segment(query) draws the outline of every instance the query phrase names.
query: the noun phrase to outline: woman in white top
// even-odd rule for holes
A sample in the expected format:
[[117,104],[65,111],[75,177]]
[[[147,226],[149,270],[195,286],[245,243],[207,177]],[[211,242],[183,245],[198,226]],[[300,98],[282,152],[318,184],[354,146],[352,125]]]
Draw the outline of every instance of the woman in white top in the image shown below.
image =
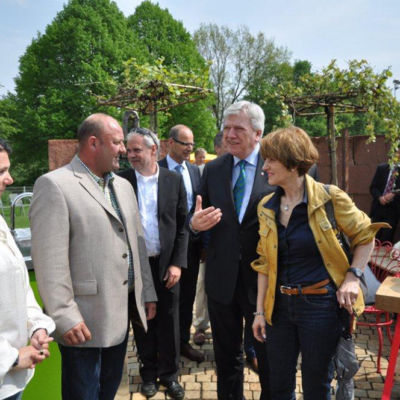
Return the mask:
[[[0,215],[0,399],[15,400],[22,398],[22,391],[33,376],[35,366],[49,356],[49,342],[53,340],[48,335],[55,329],[55,325],[51,318],[44,314],[35,299],[29,283],[29,278],[22,254],[20,253],[4,219]],[[7,186],[12,184],[13,180],[9,172],[9,156],[11,149],[5,141],[0,138],[0,198]]]

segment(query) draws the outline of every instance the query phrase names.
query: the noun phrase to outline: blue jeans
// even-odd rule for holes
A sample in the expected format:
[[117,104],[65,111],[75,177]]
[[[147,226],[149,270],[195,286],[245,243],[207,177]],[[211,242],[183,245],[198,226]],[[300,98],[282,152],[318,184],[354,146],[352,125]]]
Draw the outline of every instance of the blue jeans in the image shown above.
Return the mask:
[[336,297],[336,289],[331,283],[328,287],[328,293],[321,295],[308,295],[288,296],[277,291],[276,300],[272,322],[272,326],[267,325],[267,351],[270,374],[270,380],[271,400],[295,400],[296,368],[299,352],[302,356],[301,367],[303,392],[304,400],[330,400],[330,387],[333,374],[333,365],[332,360],[341,332],[341,323],[339,317],[339,309]]
[[4,399],[5,400],[20,400],[22,399],[22,395],[23,391],[21,391],[11,396]]
[[59,344],[60,351],[62,356],[62,396],[63,400],[113,400],[120,384],[122,376],[127,343],[128,333],[121,344],[107,348],[93,348],[71,347],[64,346]]

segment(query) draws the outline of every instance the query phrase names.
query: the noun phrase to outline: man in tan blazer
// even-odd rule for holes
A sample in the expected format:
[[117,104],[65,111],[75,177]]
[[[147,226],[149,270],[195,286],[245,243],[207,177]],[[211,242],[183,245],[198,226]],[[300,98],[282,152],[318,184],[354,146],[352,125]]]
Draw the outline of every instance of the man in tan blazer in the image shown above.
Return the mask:
[[136,198],[129,182],[111,173],[119,168],[119,156],[125,152],[123,131],[116,120],[104,114],[93,114],[82,123],[78,130],[79,152],[68,165],[44,175],[36,181],[30,213],[32,236],[32,253],[39,291],[47,312],[56,321],[56,336],[62,356],[62,390],[63,400],[113,400],[120,383],[128,334],[128,290],[133,291],[141,322],[146,329],[146,319],[154,318],[156,295],[149,266]]

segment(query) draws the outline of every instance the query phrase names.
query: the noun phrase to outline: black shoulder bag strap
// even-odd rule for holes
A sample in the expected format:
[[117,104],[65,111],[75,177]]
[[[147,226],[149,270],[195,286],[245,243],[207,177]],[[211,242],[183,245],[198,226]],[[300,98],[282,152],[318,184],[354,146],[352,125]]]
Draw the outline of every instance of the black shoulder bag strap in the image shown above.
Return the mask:
[[[348,239],[340,229],[338,228],[334,213],[334,208],[333,203],[330,198],[329,201],[325,203],[325,210],[329,221],[333,229],[337,231],[336,236],[340,244],[348,259],[350,264],[352,260],[352,255],[350,249],[350,244]],[[330,185],[324,184],[324,188],[329,195],[330,192]]]

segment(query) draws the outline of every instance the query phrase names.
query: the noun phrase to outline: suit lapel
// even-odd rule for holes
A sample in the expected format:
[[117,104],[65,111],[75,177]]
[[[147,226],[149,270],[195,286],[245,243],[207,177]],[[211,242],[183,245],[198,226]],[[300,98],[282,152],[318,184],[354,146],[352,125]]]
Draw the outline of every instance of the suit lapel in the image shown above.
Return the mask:
[[168,191],[168,189],[170,186],[170,179],[169,175],[165,173],[164,169],[161,167],[159,170],[159,175],[157,193],[157,202],[158,220],[160,219],[160,215],[162,215],[162,213],[166,204],[165,200],[165,196]]
[[251,213],[254,207],[257,207],[258,203],[260,200],[260,194],[272,192],[274,188],[268,184],[268,178],[266,173],[262,174],[262,167],[264,162],[259,153],[258,157],[255,175],[252,189],[248,204],[243,218],[242,223],[246,220],[246,216]]
[[81,180],[79,182],[90,195],[108,212],[114,217],[119,220],[120,220],[116,212],[112,206],[106,199],[103,192],[99,186],[93,179],[81,164],[76,155],[71,162],[71,165],[74,171],[75,176]]
[[137,200],[138,198],[138,190],[137,179],[136,174],[134,169],[132,169],[131,172],[131,178],[130,180],[134,190],[136,197]]
[[233,194],[232,182],[233,166],[233,156],[229,154],[225,156],[225,159],[222,165],[220,171],[220,177],[224,177],[221,183],[223,192],[224,192],[226,197],[230,199],[229,203],[230,203],[231,207],[230,211],[234,217],[238,220],[237,214],[235,208]]

